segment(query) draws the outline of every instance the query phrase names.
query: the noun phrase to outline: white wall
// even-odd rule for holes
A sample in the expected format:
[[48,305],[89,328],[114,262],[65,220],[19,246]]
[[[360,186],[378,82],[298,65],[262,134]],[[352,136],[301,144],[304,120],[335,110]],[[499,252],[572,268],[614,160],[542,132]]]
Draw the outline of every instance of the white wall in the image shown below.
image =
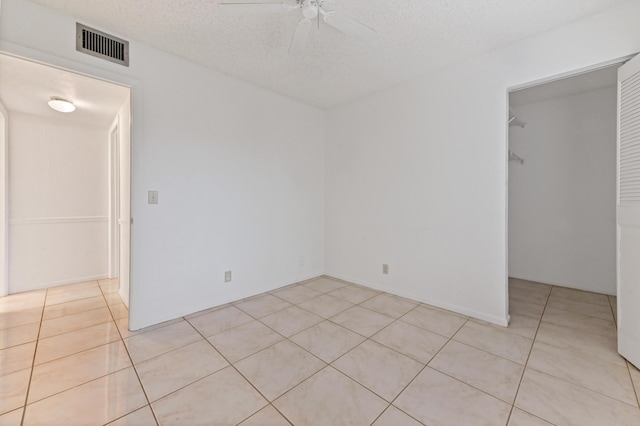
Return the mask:
[[89,127],[62,125],[55,120],[17,112],[10,112],[11,127],[9,133],[9,201],[10,223],[9,256],[9,293],[15,293],[64,284],[87,281],[107,277],[107,240],[108,232],[107,129]]
[[617,101],[616,86],[530,104],[512,107],[516,115],[527,123],[525,128],[510,127],[509,138],[511,149],[525,159],[525,163],[509,162],[509,275],[518,278],[609,294],[616,294],[616,108]]
[[[135,329],[321,274],[324,270],[324,133],[325,115],[322,111],[217,73],[136,42],[130,44],[131,66],[126,68],[74,51],[75,20],[23,0],[3,0],[0,18],[0,50],[132,85],[132,194],[130,327]],[[159,205],[147,205],[147,190],[159,190]],[[233,283],[223,283],[225,270],[233,270]],[[298,265],[302,255],[305,263]]]
[[[619,8],[438,71],[422,78],[333,109],[329,112],[326,167],[327,207],[326,261],[328,274],[394,292],[505,325],[507,318],[506,210],[508,90],[512,88],[590,67],[640,51],[640,4],[630,2]],[[389,263],[389,276],[381,273],[381,263]]]

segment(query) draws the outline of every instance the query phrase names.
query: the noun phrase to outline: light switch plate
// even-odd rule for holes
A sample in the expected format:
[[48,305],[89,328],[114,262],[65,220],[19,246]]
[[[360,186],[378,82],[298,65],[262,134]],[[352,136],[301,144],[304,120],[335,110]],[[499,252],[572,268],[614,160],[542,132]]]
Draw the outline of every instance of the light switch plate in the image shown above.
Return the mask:
[[149,190],[151,191],[148,191],[148,204],[158,204],[158,191],[153,190]]

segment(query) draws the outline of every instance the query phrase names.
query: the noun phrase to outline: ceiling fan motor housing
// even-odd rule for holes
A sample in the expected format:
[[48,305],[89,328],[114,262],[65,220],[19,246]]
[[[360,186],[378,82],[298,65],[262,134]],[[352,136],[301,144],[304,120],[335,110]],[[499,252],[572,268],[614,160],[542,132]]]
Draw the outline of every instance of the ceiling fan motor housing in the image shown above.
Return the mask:
[[315,19],[318,15],[319,3],[315,0],[302,0],[302,12],[305,19],[310,20]]

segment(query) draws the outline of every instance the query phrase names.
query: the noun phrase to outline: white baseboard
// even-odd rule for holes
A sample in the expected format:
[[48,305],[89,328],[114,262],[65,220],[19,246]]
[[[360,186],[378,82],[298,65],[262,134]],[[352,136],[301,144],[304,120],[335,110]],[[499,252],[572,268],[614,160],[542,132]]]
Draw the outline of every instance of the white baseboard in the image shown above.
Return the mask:
[[409,292],[399,291],[395,288],[390,288],[362,280],[357,280],[349,277],[333,274],[335,275],[324,275],[329,278],[333,278],[385,292],[417,301],[422,303],[454,312],[488,322],[505,327],[507,327],[509,321],[508,316],[504,318],[486,314],[486,313],[447,303],[438,300],[426,298],[420,295]]
[[[92,281],[96,281],[102,279],[107,279],[109,274],[105,273],[106,274],[93,275],[91,276],[75,277],[62,280],[52,281],[41,283],[31,286],[27,289],[22,290],[21,292],[26,291],[31,291],[44,289],[52,287],[56,287],[65,285],[74,284]],[[11,289],[10,290],[10,294],[12,294]]]

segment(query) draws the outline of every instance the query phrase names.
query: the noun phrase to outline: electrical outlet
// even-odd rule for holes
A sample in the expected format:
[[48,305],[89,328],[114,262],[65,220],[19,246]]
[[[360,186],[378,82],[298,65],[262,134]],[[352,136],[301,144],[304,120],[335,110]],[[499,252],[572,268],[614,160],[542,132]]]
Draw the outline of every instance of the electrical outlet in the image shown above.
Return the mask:
[[385,274],[389,274],[389,268],[388,264],[383,264],[382,267],[382,273]]
[[225,274],[225,282],[231,282],[232,280],[232,272],[230,271],[226,271]]

